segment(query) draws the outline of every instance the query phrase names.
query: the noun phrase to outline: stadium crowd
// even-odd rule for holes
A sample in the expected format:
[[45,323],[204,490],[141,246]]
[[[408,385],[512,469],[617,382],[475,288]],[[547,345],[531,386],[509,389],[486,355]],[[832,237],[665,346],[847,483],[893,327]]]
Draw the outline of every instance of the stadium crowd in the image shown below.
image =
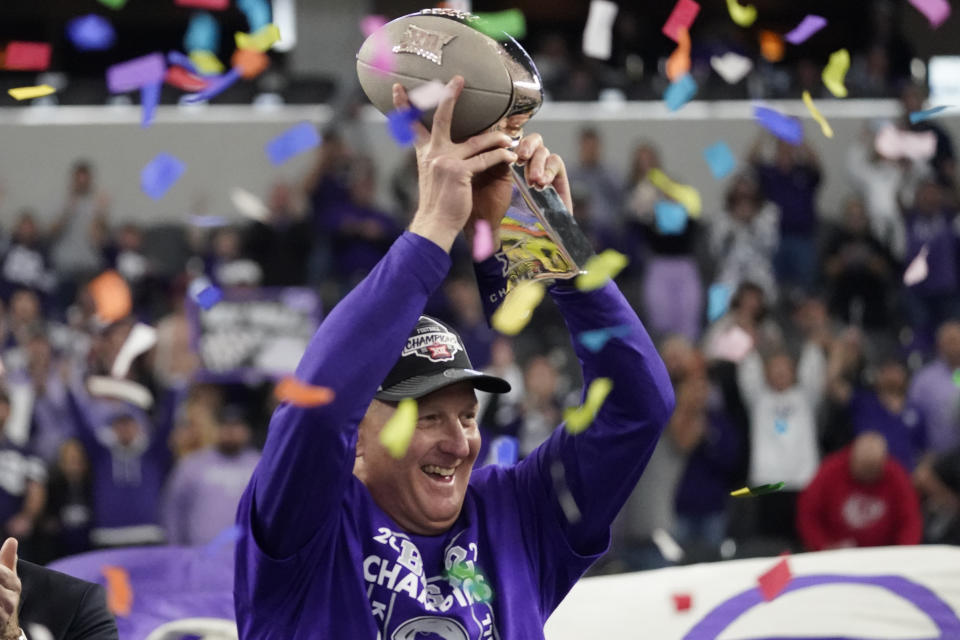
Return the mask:
[[[624,177],[604,163],[602,138],[589,127],[579,132],[579,157],[568,158],[577,220],[598,249],[615,248],[631,259],[617,280],[658,343],[675,386],[677,408],[646,472],[615,526],[613,547],[595,571],[639,570],[668,564],[811,549],[930,542],[960,543],[960,222],[954,149],[946,131],[929,120],[912,126],[905,119],[897,126],[936,133],[938,150],[930,161],[890,161],[876,154],[867,122],[862,142],[847,151],[848,176],[823,176],[814,150],[761,135],[728,184],[723,202],[705,202],[702,216],[687,219],[682,229],[663,229],[654,210],[667,197],[649,177],[661,165],[657,148],[641,140]],[[111,224],[111,198],[97,186],[96,168],[78,159],[68,179],[61,212],[0,211],[13,224],[0,235],[0,357],[3,367],[0,402],[0,533],[21,539],[24,557],[42,562],[89,549],[144,544],[207,545],[233,523],[235,506],[256,462],[273,401],[268,380],[210,382],[192,342],[188,294],[201,277],[220,288],[312,287],[328,309],[367,273],[403,229],[417,205],[415,165],[411,160],[388,177],[394,206],[386,211],[377,205],[378,166],[330,130],[302,184],[276,183],[265,197],[268,213],[261,221],[186,224],[163,230]],[[514,339],[497,334],[487,325],[473,279],[470,250],[462,241],[454,248],[455,269],[426,311],[450,322],[462,334],[476,369],[488,369],[512,382],[510,395],[480,399],[487,463],[497,462],[490,442],[501,435],[516,438],[520,457],[528,453],[561,421],[563,407],[577,404],[581,381],[558,314],[548,303],[537,309],[529,329]],[[137,321],[156,327],[158,343],[123,376],[149,390],[152,402],[106,400],[91,392],[90,377],[108,377],[119,352]],[[111,323],[101,322],[87,283],[106,269],[119,272],[132,294],[132,314]],[[817,210],[817,192],[824,180],[845,180],[851,193],[836,216]],[[784,482],[782,490],[749,500],[729,497],[736,488]],[[905,286],[904,270],[923,253],[928,274]],[[185,259],[161,266],[156,246],[174,246]],[[911,86],[903,94],[905,114],[918,108],[922,95]]]

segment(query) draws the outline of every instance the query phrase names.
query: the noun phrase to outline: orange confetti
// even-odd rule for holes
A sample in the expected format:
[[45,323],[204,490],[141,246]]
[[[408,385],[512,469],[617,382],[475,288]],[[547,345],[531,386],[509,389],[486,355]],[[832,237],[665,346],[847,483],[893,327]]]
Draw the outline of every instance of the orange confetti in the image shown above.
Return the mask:
[[101,571],[107,581],[106,590],[107,607],[113,615],[124,617],[129,616],[132,610],[134,596],[128,571],[122,567],[110,566],[102,566]]
[[678,46],[670,56],[667,61],[666,66],[666,74],[669,80],[673,81],[689,72],[691,65],[690,50],[691,52],[691,41],[688,30],[682,27],[677,30],[678,42]]
[[126,317],[132,312],[132,299],[129,287],[122,277],[116,271],[108,270],[99,275],[88,284],[88,291],[92,298],[95,306],[95,313],[100,320],[107,323],[111,323]]
[[759,43],[762,57],[772,63],[780,62],[785,57],[785,44],[783,39],[778,33],[768,30],[762,30],[759,34]]
[[280,402],[287,402],[295,406],[305,408],[323,406],[333,401],[335,394],[333,390],[329,388],[309,385],[298,380],[292,375],[281,380],[274,389],[274,395]]
[[257,76],[267,69],[270,65],[270,60],[268,55],[260,51],[245,49],[237,49],[231,59],[231,65],[235,68],[239,69],[242,77],[249,80]]

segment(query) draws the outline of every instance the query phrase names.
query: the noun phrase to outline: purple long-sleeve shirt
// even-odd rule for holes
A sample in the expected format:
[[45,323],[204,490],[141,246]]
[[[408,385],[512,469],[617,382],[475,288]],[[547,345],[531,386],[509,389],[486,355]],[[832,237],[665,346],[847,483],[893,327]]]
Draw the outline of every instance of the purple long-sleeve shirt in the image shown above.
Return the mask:
[[[439,286],[450,266],[450,257],[430,240],[405,232],[371,273],[335,308],[317,332],[299,366],[296,377],[311,384],[332,387],[337,401],[323,407],[299,408],[283,403],[273,415],[263,456],[240,503],[238,522],[250,532],[238,541],[234,593],[240,638],[427,638],[543,638],[543,623],[575,582],[608,545],[610,524],[638,479],[673,408],[673,394],[666,371],[640,321],[613,284],[590,293],[556,287],[551,292],[572,332],[626,324],[634,329],[595,355],[576,344],[587,383],[600,375],[613,378],[614,388],[590,429],[574,437],[561,428],[516,467],[487,466],[474,471],[459,518],[447,532],[432,537],[406,533],[374,501],[366,487],[352,474],[358,425],[381,380],[391,368],[431,293]],[[455,565],[477,571],[473,577],[447,577],[444,572]]]

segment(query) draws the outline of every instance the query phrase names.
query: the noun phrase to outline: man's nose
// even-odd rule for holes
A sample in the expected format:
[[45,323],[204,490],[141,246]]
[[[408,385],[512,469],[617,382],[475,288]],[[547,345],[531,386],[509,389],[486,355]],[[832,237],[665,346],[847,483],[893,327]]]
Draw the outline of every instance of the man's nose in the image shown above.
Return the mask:
[[470,452],[469,441],[468,442],[466,431],[461,422],[458,418],[452,418],[446,422],[443,437],[439,444],[441,451],[447,454],[463,459],[468,457]]

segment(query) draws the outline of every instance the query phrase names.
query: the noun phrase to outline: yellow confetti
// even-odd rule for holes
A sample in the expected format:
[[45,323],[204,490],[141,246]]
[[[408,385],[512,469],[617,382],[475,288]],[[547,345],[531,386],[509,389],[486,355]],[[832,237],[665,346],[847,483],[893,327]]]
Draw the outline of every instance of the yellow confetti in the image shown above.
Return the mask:
[[835,97],[842,98],[846,97],[848,93],[844,83],[845,76],[850,67],[850,57],[849,52],[844,48],[832,53],[827,64],[822,73],[822,79],[824,84],[827,88]]
[[832,128],[827,120],[817,108],[814,103],[810,94],[808,91],[803,91],[802,98],[804,103],[814,119],[820,126],[824,135],[828,138],[833,138],[834,134]]
[[276,24],[270,23],[251,34],[240,32],[236,32],[235,37],[236,44],[238,49],[265,52],[269,50],[274,44],[280,40],[280,32]]
[[55,93],[56,89],[51,86],[45,84],[43,85],[14,88],[8,90],[9,95],[18,101],[43,97]]
[[224,72],[225,68],[223,64],[214,53],[204,50],[194,50],[189,53],[190,59],[196,67],[198,71],[204,74],[211,75],[220,74]]
[[700,195],[697,189],[692,186],[680,184],[675,182],[659,169],[656,168],[649,171],[647,175],[651,183],[669,197],[684,206],[690,216],[694,218],[698,218],[702,210],[702,203]]
[[743,487],[743,488],[733,491],[730,494],[731,497],[737,497],[746,496],[750,495],[750,491],[749,487]]
[[391,456],[397,459],[403,458],[406,453],[415,430],[418,417],[418,409],[416,400],[412,398],[404,398],[399,403],[394,413],[381,430],[379,440],[388,450]]
[[605,285],[607,281],[615,277],[629,262],[626,256],[612,249],[608,249],[603,252],[590,258],[585,265],[585,272],[576,277],[575,286],[582,291],[592,291]]
[[576,435],[586,430],[594,421],[597,413],[613,388],[613,381],[609,378],[597,378],[589,385],[584,403],[579,407],[565,409],[564,414],[565,427],[569,433]]
[[523,281],[516,285],[508,294],[501,305],[494,313],[491,319],[492,326],[498,331],[506,335],[516,335],[528,324],[536,307],[542,300],[545,294],[545,288],[542,283],[534,281]]
[[741,5],[735,0],[727,0],[727,6],[731,18],[739,27],[749,27],[757,20],[757,11],[754,5]]

